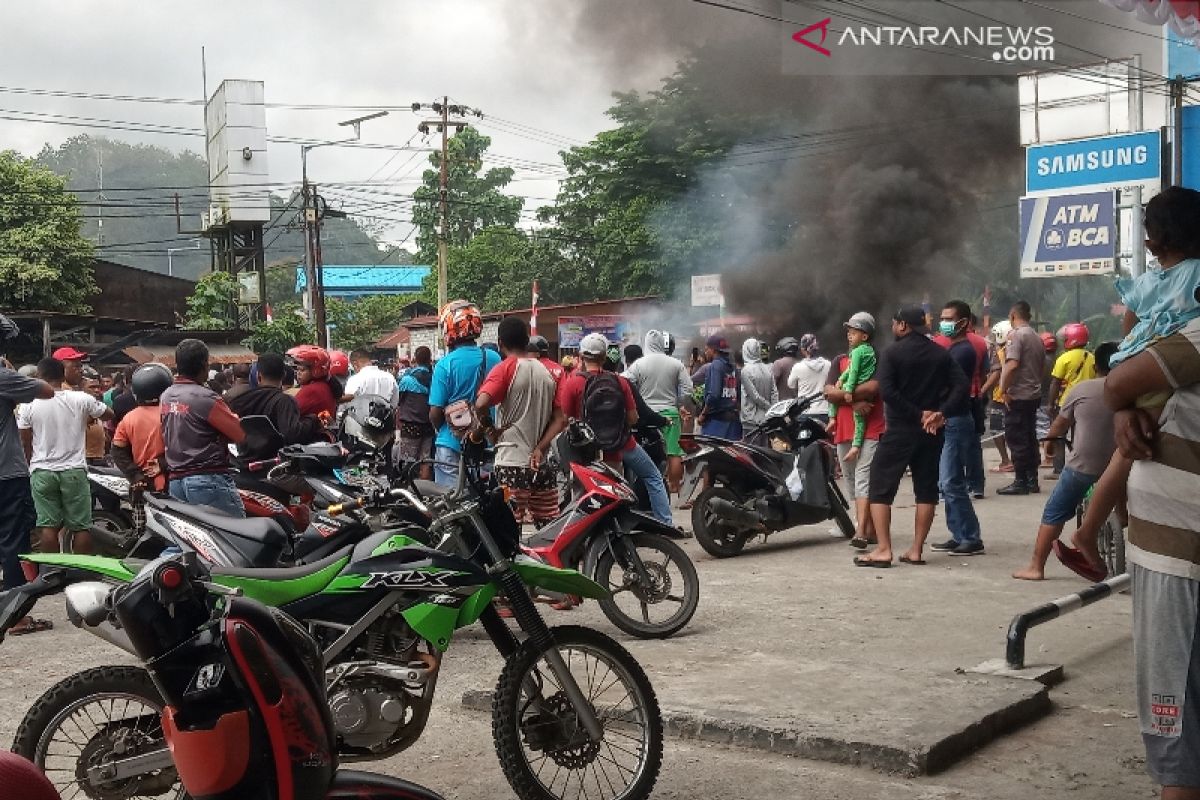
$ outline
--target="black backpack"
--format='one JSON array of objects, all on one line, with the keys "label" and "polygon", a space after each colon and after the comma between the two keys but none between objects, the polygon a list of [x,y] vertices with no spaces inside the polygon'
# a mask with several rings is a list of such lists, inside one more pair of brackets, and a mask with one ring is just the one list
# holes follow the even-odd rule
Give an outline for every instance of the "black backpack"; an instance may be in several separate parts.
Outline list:
[{"label": "black backpack", "polygon": [[582,400],[583,421],[591,428],[595,436],[596,445],[603,451],[615,451],[622,448],[630,436],[624,395],[618,376],[609,372],[597,372],[587,374]]}]

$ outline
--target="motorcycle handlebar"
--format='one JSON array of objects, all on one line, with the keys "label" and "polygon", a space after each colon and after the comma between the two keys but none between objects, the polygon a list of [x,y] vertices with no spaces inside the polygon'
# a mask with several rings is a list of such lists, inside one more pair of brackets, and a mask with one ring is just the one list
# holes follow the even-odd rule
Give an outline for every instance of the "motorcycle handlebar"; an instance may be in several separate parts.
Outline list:
[{"label": "motorcycle handlebar", "polygon": [[247,471],[259,471],[281,464],[283,460],[281,457],[277,456],[277,457],[270,459],[248,462],[247,467]]},{"label": "motorcycle handlebar", "polygon": [[329,505],[324,512],[330,516],[336,516],[364,507],[368,501],[364,496],[351,501]]}]

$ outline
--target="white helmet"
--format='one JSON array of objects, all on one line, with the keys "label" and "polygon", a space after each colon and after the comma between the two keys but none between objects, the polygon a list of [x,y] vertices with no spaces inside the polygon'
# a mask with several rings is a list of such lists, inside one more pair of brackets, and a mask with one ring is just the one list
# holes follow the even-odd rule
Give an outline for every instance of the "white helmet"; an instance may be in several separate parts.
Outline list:
[{"label": "white helmet", "polygon": [[1007,320],[1003,320],[993,325],[991,329],[990,341],[993,345],[998,346],[1003,345],[1007,340],[1012,330],[1012,324]]},{"label": "white helmet", "polygon": [[604,356],[610,344],[604,335],[597,333],[590,333],[583,337],[580,342],[579,347],[580,353],[591,356]]}]

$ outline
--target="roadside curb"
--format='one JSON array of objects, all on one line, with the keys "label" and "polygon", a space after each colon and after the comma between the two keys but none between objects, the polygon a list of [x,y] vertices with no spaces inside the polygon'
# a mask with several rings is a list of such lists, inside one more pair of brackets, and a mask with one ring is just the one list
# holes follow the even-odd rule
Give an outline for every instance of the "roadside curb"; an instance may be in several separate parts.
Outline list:
[{"label": "roadside curb", "polygon": [[[956,716],[952,710],[940,719],[920,726],[898,741],[858,741],[840,737],[832,731],[801,730],[788,724],[786,720],[767,720],[757,715],[725,710],[716,714],[701,710],[663,709],[665,733],[670,736],[829,762],[869,767],[876,770],[912,777],[935,773],[946,769],[964,756],[1003,735],[1048,713],[1052,709],[1048,688],[1040,683],[1009,678],[988,678],[987,683],[1006,687],[1005,699],[991,707]],[[491,711],[492,692],[468,691],[462,697],[463,706],[472,710]],[[954,703],[954,697],[947,696],[948,703]]]}]

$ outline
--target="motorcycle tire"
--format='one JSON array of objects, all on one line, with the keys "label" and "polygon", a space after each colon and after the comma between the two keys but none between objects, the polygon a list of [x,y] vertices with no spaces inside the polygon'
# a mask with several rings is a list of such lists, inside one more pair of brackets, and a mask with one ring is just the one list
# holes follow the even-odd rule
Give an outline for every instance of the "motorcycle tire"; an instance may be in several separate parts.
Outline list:
[{"label": "motorcycle tire", "polygon": [[831,480],[830,484],[829,497],[832,512],[832,516],[845,539],[852,539],[856,534],[856,525],[849,515],[848,509],[839,488]]},{"label": "motorcycle tire", "polygon": [[92,532],[91,536],[93,551],[96,555],[118,558],[124,558],[130,555],[129,551],[138,540],[132,534],[134,526],[132,518],[124,511],[109,511],[94,509],[92,513]]},{"label": "motorcycle tire", "polygon": [[[493,738],[503,772],[520,800],[562,800],[576,797],[592,781],[597,788],[583,795],[598,800],[643,800],[650,795],[660,771],[663,752],[663,722],[655,692],[638,661],[616,641],[597,630],[578,626],[559,626],[551,629],[552,640],[599,716],[602,727],[620,737],[620,745],[610,744],[607,734],[599,743],[575,739],[568,743],[549,739],[567,730],[577,734],[578,721],[559,717],[570,712],[569,702],[541,658],[547,650],[527,638],[506,661],[493,696]],[[627,770],[609,768],[602,774],[596,762],[624,756],[635,756],[637,765]],[[527,687],[556,691],[540,705],[527,695]],[[548,787],[539,779],[538,763],[554,768],[541,770],[542,774],[553,773]],[[607,781],[628,772],[629,777],[619,789]],[[567,779],[557,793],[558,773],[566,770]],[[640,731],[640,737],[616,730],[619,726]],[[549,705],[555,716],[545,720],[544,707]],[[634,706],[630,711],[619,710],[626,700]],[[595,671],[588,666],[589,656],[597,661]],[[526,754],[526,746],[540,755]]]},{"label": "motorcycle tire", "polygon": [[[61,754],[48,752],[55,741],[57,730],[71,719],[73,710],[85,707],[90,698],[96,698],[103,710],[103,697],[116,698],[112,710],[123,700],[138,700],[155,714],[154,728],[138,728],[145,735],[162,737],[157,717],[163,707],[163,702],[147,671],[134,666],[100,666],[80,672],[57,683],[38,698],[22,719],[12,746],[12,751],[32,762],[48,776],[62,794],[68,787],[82,788],[88,796],[111,798],[132,797],[148,794],[168,800],[187,796],[173,768],[97,785],[82,786],[77,770],[85,766],[80,763],[102,759],[103,731],[98,730],[82,750],[95,747],[100,750],[89,755],[82,751],[77,762],[68,769],[58,768],[47,758],[63,758]],[[77,739],[83,731],[71,728],[71,740]]]},{"label": "motorcycle tire", "polygon": [[721,486],[715,486],[703,491],[693,504],[691,518],[694,535],[697,541],[706,552],[717,558],[725,558],[738,556],[753,533],[734,531],[725,532],[707,507],[709,501],[714,498],[721,498],[731,502],[741,502],[739,498],[728,488]]},{"label": "motorcycle tire", "polygon": [[[697,609],[701,585],[694,564],[683,549],[674,542],[658,534],[636,532],[627,538],[636,553],[640,550],[655,550],[667,557],[666,565],[660,569],[656,561],[648,571],[655,584],[647,590],[639,584],[625,585],[623,576],[617,579],[620,585],[614,588],[612,574],[614,569],[623,574],[623,568],[615,562],[613,554],[606,549],[589,572],[593,579],[610,590],[609,594],[598,600],[601,609],[607,618],[619,629],[638,638],[657,639],[670,637],[688,624]],[[652,623],[649,619],[649,607],[666,602],[678,602],[680,608],[663,622]],[[642,620],[631,616],[619,605],[616,596],[623,592],[631,592],[640,602],[643,612]],[[671,593],[670,575],[666,567],[673,563],[682,577],[681,593]]]}]

